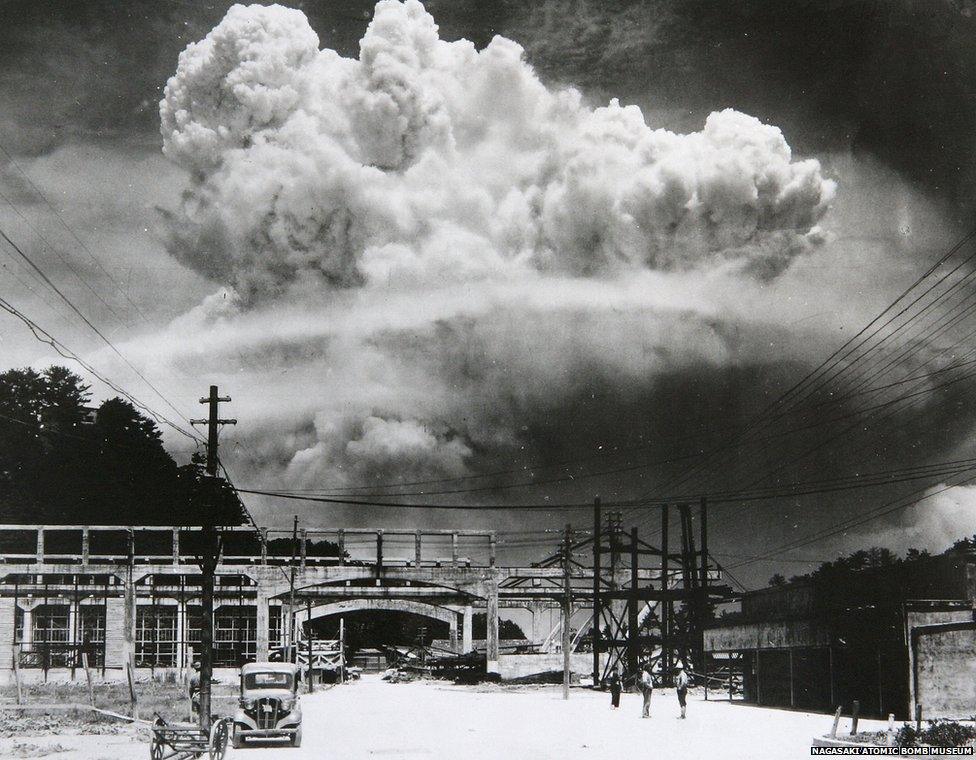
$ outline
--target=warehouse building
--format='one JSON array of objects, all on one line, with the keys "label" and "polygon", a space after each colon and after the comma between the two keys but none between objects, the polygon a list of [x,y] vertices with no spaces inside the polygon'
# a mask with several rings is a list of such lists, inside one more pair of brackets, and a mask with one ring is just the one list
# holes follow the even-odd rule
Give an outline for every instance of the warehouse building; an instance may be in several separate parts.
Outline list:
[{"label": "warehouse building", "polygon": [[840,706],[849,711],[856,699],[862,715],[884,717],[892,713],[899,719],[909,719],[920,704],[925,718],[970,718],[976,714],[976,557],[970,552],[915,560],[815,581],[800,581],[748,593],[741,599],[741,612],[715,622],[704,632],[704,646],[714,663],[727,663],[741,675],[741,696],[745,701],[760,705],[829,712]]}]

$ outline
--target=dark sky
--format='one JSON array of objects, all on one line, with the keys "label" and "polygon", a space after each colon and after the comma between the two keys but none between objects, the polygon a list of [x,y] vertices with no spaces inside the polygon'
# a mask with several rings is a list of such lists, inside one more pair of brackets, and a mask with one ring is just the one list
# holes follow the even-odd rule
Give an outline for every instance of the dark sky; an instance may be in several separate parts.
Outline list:
[{"label": "dark sky", "polygon": [[[810,154],[828,150],[868,151],[944,198],[966,205],[971,199],[976,51],[970,43],[976,27],[972,5],[967,0],[922,2],[831,0],[776,3],[763,0],[662,2],[576,2],[557,0],[535,3],[436,0],[427,4],[446,39],[469,38],[481,47],[497,33],[519,41],[538,70],[550,81],[578,85],[597,102],[613,96],[645,106],[672,129],[694,129],[710,111],[731,106],[783,127],[797,151]],[[197,2],[7,2],[3,4],[6,20],[1,33],[2,115],[7,147],[36,154],[78,135],[101,139],[156,139],[158,124],[156,106],[179,51],[214,27],[231,3]],[[305,12],[324,45],[353,56],[372,11],[372,2],[293,3]]]},{"label": "dark sky", "polygon": [[[797,155],[819,157],[841,188],[834,214],[840,239],[827,258],[808,262],[789,274],[799,295],[808,281],[835,297],[797,302],[796,323],[738,336],[736,326],[714,326],[728,343],[740,340],[754,356],[761,340],[810,342],[803,350],[784,350],[782,361],[751,361],[732,367],[687,366],[645,384],[625,382],[596,366],[586,366],[585,379],[548,403],[514,403],[528,442],[526,451],[481,450],[475,473],[596,456],[596,463],[567,471],[584,475],[588,467],[619,468],[719,448],[774,396],[841,341],[811,326],[828,313],[851,334],[931,261],[975,208],[976,62],[974,5],[967,0],[774,2],[757,0],[615,2],[434,0],[426,4],[445,39],[469,38],[481,49],[496,33],[518,41],[545,83],[576,86],[593,105],[615,98],[639,105],[650,123],[679,132],[698,130],[710,112],[731,106],[780,127]],[[3,197],[31,220],[30,225],[7,204],[1,217],[45,262],[71,296],[108,326],[112,337],[136,347],[203,300],[219,286],[168,255],[160,229],[160,210],[176,206],[186,178],[161,157],[158,103],[180,52],[220,22],[230,2],[49,2],[35,0],[0,4],[0,161]],[[850,433],[778,474],[778,478],[806,480],[954,458],[964,449],[975,419],[962,402],[969,387],[854,438]],[[718,508],[714,545],[733,561],[896,497],[900,490],[754,504],[746,509]],[[240,403],[264,434],[228,440],[242,467],[280,465],[307,442],[313,419],[283,423],[261,407],[276,394],[273,386]],[[587,500],[597,490],[611,497],[642,495],[677,473],[653,469],[575,483],[483,494],[494,502],[511,503],[520,499]],[[325,46],[353,58],[372,12],[372,2],[296,2]],[[801,434],[719,460],[705,478],[712,488],[744,481],[823,441]],[[0,290],[43,315],[81,352],[96,352],[98,342],[36,292],[22,290],[5,264]],[[902,514],[853,534],[798,551],[786,574],[808,569],[810,562],[870,540],[874,528],[897,545]],[[102,293],[112,285],[36,195],[24,175],[40,189],[126,291],[103,304],[72,270],[76,268]],[[12,320],[0,324],[10,366],[49,358]],[[494,377],[480,362],[474,338],[460,330],[442,338],[465,346],[460,384]],[[532,521],[515,513],[498,517],[498,527],[536,530],[565,521],[559,512]],[[904,531],[907,540],[943,540],[941,524]],[[779,565],[763,563],[742,570],[749,582],[760,583]],[[542,479],[567,469],[529,470],[527,476]],[[511,397],[524,378],[504,375],[498,384],[512,383]],[[915,228],[907,240],[900,239],[906,213]],[[600,458],[609,450],[636,448],[635,453]],[[209,380],[180,369],[202,389]],[[152,375],[154,359],[149,351],[142,366]]]}]

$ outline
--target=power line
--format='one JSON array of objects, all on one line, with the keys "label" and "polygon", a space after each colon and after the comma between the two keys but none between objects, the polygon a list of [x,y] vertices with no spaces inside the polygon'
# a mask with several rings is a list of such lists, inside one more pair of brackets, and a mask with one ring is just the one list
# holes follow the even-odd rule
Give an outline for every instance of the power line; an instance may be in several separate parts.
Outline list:
[{"label": "power line", "polygon": [[145,323],[149,321],[140,308],[131,298],[121,285],[95,255],[89,247],[66,221],[57,209],[23,169],[8,150],[0,143],[0,150],[37,195],[54,215],[57,220],[87,254],[100,270],[115,286],[120,293],[139,315]]},{"label": "power line", "polygon": [[[729,491],[700,494],[681,494],[662,497],[661,502],[679,502],[702,496],[706,497],[712,503],[738,503],[790,496],[821,494],[872,487],[888,486],[921,479],[937,478],[966,471],[976,466],[976,458],[913,466],[905,468],[795,483],[785,487],[771,487],[746,491]],[[592,508],[592,502],[579,503],[447,505],[443,504],[415,503],[369,500],[358,497],[329,497],[295,494],[272,490],[238,488],[239,492],[284,499],[320,503],[396,508],[418,508],[472,510],[502,510],[533,509],[556,510],[571,508]],[[631,505],[629,501],[605,502],[610,506]]]},{"label": "power line", "polygon": [[124,326],[128,327],[127,323],[76,269],[61,251],[48,241],[46,237],[35,228],[27,218],[6,195],[0,192],[0,196],[28,226],[34,233],[60,260],[69,270],[95,297],[117,321]]},{"label": "power line", "polygon": [[0,227],[0,235],[8,244],[12,248],[30,265],[51,289],[55,291],[69,307],[142,381],[180,417],[188,423],[187,419],[174,404],[133,365],[121,352],[50,279],[12,239]]},{"label": "power line", "polygon": [[[906,496],[900,497],[869,511],[866,515],[862,515],[846,520],[830,529],[824,530],[769,551],[750,560],[734,564],[734,568],[751,564],[757,561],[770,558],[781,552],[801,547],[873,521],[905,507],[912,503],[917,504],[922,502],[948,490],[976,481],[976,474],[974,474],[955,483],[948,484],[915,500],[910,498],[915,494],[929,489],[927,488],[917,489]],[[975,468],[969,468],[966,472],[976,473]]]},{"label": "power line", "polygon": [[49,332],[4,299],[0,297],[0,308],[18,319],[25,324],[37,340],[48,345],[57,353],[64,358],[75,361],[94,377],[125,398],[136,407],[146,413],[159,423],[165,424],[199,444],[200,438],[193,433],[188,431],[144,403],[122,387],[102,374]]},{"label": "power line", "polygon": [[[276,494],[307,495],[330,497],[350,496],[356,498],[448,495],[466,493],[491,492],[533,487],[576,481],[640,470],[663,464],[669,464],[697,457],[699,454],[689,454],[610,469],[563,475],[551,478],[520,481],[515,483],[497,484],[467,488],[394,492],[349,493],[354,490],[368,490],[366,486],[329,489],[273,489]],[[817,423],[783,430],[760,440],[767,441],[823,425],[843,420],[878,409],[882,409],[899,402],[942,389],[970,377],[976,376],[976,371],[923,391],[918,391],[837,417],[821,419]],[[976,364],[976,359],[949,366],[933,372],[900,380],[877,388],[850,395],[862,395],[876,392],[919,380],[927,379],[960,367]],[[441,479],[422,482],[447,482],[455,479]],[[665,500],[661,497],[655,497],[654,502]],[[469,478],[489,477],[485,474]],[[670,499],[686,497],[666,497]]]},{"label": "power line", "polygon": [[[720,447],[705,455],[705,459],[685,474],[680,480],[685,480],[704,468],[706,462],[715,455],[737,447],[761,424],[774,409],[781,406],[815,380],[823,386],[822,377],[839,363],[847,358],[895,320],[903,315],[935,288],[976,257],[976,253],[972,253],[918,296],[872,331],[875,325],[879,323],[921,284],[976,236],[975,227],[958,241],[907,288],[866,325],[819,364],[763,409],[745,429],[728,444]],[[812,392],[806,391],[804,398],[809,398]],[[653,495],[648,492],[647,499]],[[818,386],[814,384],[814,393]]]},{"label": "power line", "polygon": [[[238,488],[238,492],[290,500],[343,505],[419,509],[453,510],[472,511],[517,510],[524,509],[558,511],[567,509],[592,508],[592,502],[574,503],[553,503],[509,504],[503,505],[493,504],[471,505],[447,504],[425,504],[342,498],[323,497],[299,495],[266,490]],[[604,502],[609,506],[617,506],[628,502]]]},{"label": "power line", "polygon": [[[976,235],[976,228],[956,243],[953,247],[873,320],[835,352],[815,370],[809,373],[762,413],[729,445],[712,452],[710,456],[730,449],[741,444],[763,426],[758,424],[763,416],[776,407],[777,403],[782,405],[790,395],[795,395],[802,386],[819,373],[821,377],[818,386],[808,387],[804,396],[792,402],[793,410],[787,409],[784,413],[795,413],[797,404],[815,395],[820,387],[825,387],[829,381],[837,378],[843,372],[848,371],[872,351],[877,351],[884,342],[907,325],[916,320],[932,306],[942,301],[950,293],[960,288],[973,273],[966,274],[932,302],[925,306],[917,313],[911,316],[893,332],[883,337],[840,371],[835,370],[829,378],[825,379],[823,369],[828,371],[863,346],[883,329],[905,314],[925,297],[974,258],[976,253],[971,254],[947,273],[943,275],[920,295],[916,297],[896,314],[884,322],[864,339],[858,339],[889,312],[915,288],[957,252]],[[840,433],[831,437],[791,461],[799,461],[833,440],[856,427],[859,423],[855,422]],[[669,487],[687,480],[704,467],[704,461],[680,477],[672,477],[664,487]],[[886,407],[891,407],[900,402],[925,393],[923,392],[909,394],[874,407],[875,412]],[[918,340],[914,345],[895,358],[895,365],[903,362],[909,355],[918,351],[922,341]],[[929,339],[939,334],[956,322],[960,321],[969,310],[951,320],[933,335],[930,333]],[[874,380],[890,368],[892,360],[879,371],[875,371],[867,380]],[[935,320],[936,324],[946,316],[959,308],[959,304],[952,309],[945,311]],[[854,393],[844,394],[848,396],[853,395],[862,388],[865,380],[855,387]],[[958,378],[938,387],[944,387],[965,378]],[[856,416],[872,410],[861,409],[852,416]],[[752,482],[759,482],[773,473],[768,473]],[[938,357],[934,356],[921,366],[925,367]],[[769,436],[756,443],[769,442]],[[922,380],[930,378],[923,375],[917,379]],[[855,345],[844,353],[845,348],[853,344]],[[893,407],[886,417],[895,413]],[[942,351],[939,355],[946,353],[950,348]],[[781,465],[777,470],[782,470],[785,465]],[[911,406],[918,402],[910,401]],[[770,424],[767,418],[765,426]]]}]

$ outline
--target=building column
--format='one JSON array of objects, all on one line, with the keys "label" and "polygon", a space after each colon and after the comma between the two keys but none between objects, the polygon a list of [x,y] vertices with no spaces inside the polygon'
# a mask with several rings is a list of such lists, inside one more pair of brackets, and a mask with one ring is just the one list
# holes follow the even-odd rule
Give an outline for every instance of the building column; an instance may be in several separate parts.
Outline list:
[{"label": "building column", "polygon": [[[0,641],[15,642],[15,629],[16,613],[15,600],[10,597],[0,597]],[[16,644],[12,647],[0,643],[0,672],[13,668],[13,658],[19,654]]]},{"label": "building column", "polygon": [[486,612],[486,673],[491,674],[500,674],[500,665],[499,660],[500,654],[499,635],[498,598],[498,587],[496,581],[491,581],[488,585],[488,590]]},{"label": "building column", "polygon": [[259,586],[257,588],[255,601],[256,607],[256,650],[255,657],[258,662],[267,662],[269,657],[270,595]]},{"label": "building column", "polygon": [[33,610],[36,604],[31,601],[21,601],[17,603],[22,612],[22,622],[23,624],[21,642],[22,645],[29,648],[33,643]]},{"label": "building column", "polygon": [[458,633],[458,614],[456,612],[451,617],[449,624],[449,630],[450,650],[455,653],[459,653],[458,646],[459,646]]},{"label": "building column", "polygon": [[527,607],[531,614],[531,637],[533,645],[542,643],[543,638],[540,628],[543,609],[541,605],[537,602],[533,602]]},{"label": "building column", "polygon": [[67,633],[68,643],[74,645],[79,643],[76,639],[76,629],[78,614],[79,601],[74,599],[69,602],[68,629]]},{"label": "building column", "polygon": [[472,651],[473,647],[473,609],[471,605],[466,605],[463,610],[462,629],[462,653],[467,653]]}]

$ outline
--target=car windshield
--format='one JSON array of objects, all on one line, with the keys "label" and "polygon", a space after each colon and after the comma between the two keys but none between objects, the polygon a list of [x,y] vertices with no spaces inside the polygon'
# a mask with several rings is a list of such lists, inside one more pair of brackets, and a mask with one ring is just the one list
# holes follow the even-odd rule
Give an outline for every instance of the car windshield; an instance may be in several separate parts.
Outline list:
[{"label": "car windshield", "polygon": [[292,675],[284,672],[257,672],[244,675],[244,685],[245,689],[289,689],[292,687]]}]

